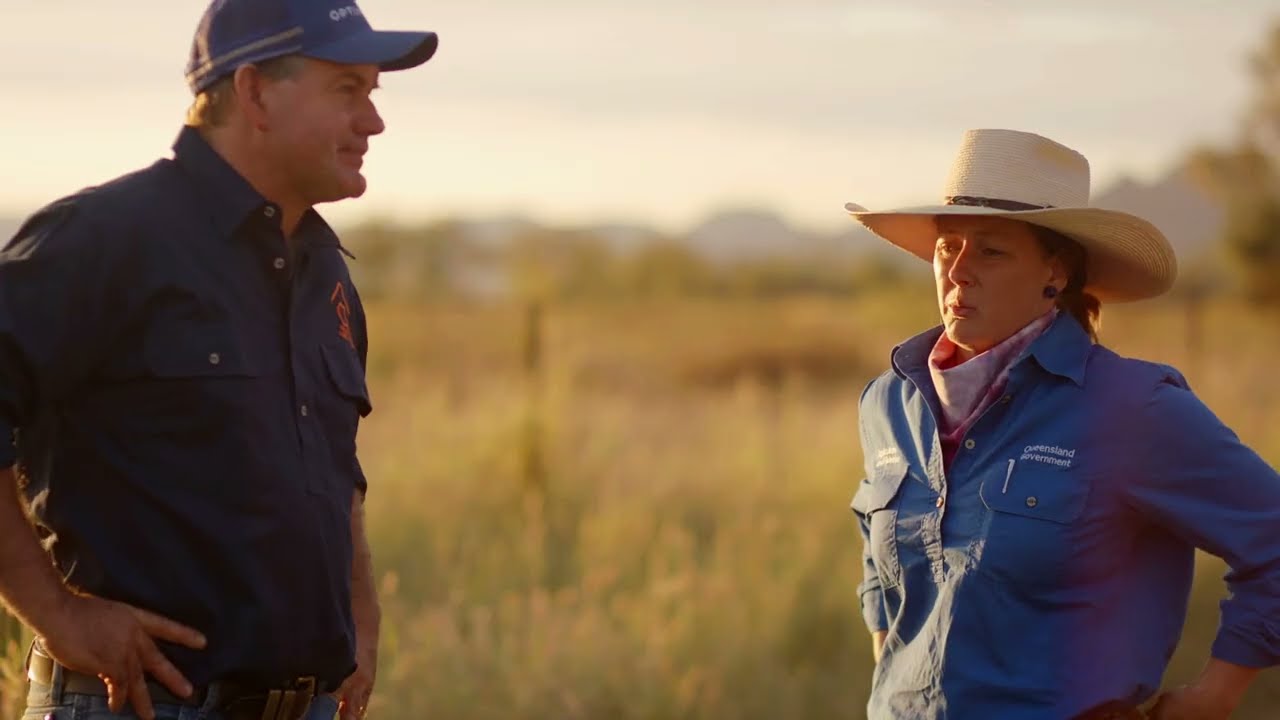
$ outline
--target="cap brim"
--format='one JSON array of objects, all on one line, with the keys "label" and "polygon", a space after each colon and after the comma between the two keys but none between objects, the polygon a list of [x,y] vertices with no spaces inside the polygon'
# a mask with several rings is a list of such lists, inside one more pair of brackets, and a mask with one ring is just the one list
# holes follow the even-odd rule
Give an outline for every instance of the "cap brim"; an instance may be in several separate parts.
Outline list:
[{"label": "cap brim", "polygon": [[304,56],[342,64],[359,65],[369,64],[378,65],[382,71],[395,71],[408,69],[424,64],[435,54],[438,44],[438,36],[433,32],[368,31],[356,34],[325,46],[302,52]]}]

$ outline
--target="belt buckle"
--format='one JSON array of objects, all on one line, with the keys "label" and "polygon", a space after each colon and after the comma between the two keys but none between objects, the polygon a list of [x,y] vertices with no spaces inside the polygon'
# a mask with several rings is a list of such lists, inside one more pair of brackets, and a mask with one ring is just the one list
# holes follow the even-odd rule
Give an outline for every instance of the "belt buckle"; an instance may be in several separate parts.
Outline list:
[{"label": "belt buckle", "polygon": [[318,686],[318,682],[315,676],[307,676],[295,680],[289,689],[275,690],[268,692],[261,720],[295,720],[300,717],[315,697]]},{"label": "belt buckle", "polygon": [[308,702],[316,697],[319,683],[315,675],[298,678],[295,682],[295,688]]}]

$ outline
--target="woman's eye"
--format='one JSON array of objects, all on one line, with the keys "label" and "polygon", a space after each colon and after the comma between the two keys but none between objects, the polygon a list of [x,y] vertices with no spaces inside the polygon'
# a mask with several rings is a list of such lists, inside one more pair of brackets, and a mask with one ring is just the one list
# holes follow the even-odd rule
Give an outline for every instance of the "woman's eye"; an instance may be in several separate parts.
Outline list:
[{"label": "woman's eye", "polygon": [[994,248],[984,248],[982,252],[984,256],[991,257],[995,257],[1005,255],[1004,251]]}]

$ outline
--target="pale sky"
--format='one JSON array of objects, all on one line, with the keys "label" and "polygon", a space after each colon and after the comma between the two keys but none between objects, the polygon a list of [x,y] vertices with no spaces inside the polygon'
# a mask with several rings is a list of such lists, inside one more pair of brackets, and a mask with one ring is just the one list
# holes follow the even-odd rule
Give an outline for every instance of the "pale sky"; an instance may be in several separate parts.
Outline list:
[{"label": "pale sky", "polygon": [[[385,75],[377,100],[390,129],[374,141],[365,167],[371,188],[364,198],[322,208],[339,225],[375,215],[411,222],[451,215],[518,214],[553,223],[643,222],[679,231],[721,208],[771,207],[803,226],[827,230],[848,222],[840,208],[848,199],[873,208],[935,199],[964,128],[1007,127],[1041,132],[1085,152],[1094,166],[1095,189],[1122,172],[1146,179],[1160,175],[1193,143],[1231,139],[1248,92],[1245,59],[1280,13],[1279,0],[862,0],[365,0],[360,4],[378,29],[433,29],[441,35],[439,55],[423,68]],[[0,215],[22,215],[63,194],[148,164],[167,153],[190,99],[181,73],[204,1],[190,0],[5,0],[0,25]]]}]

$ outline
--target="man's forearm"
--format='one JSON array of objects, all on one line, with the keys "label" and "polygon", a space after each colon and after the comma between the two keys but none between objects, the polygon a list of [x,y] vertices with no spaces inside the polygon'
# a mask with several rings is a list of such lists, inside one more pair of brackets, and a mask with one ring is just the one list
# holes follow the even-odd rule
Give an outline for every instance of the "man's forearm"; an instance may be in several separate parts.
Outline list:
[{"label": "man's forearm", "polygon": [[381,615],[373,569],[371,552],[365,530],[363,496],[357,491],[352,498],[351,527],[353,550],[352,575],[352,609],[357,631],[357,640],[362,646],[370,643],[376,647]]},{"label": "man's forearm", "polygon": [[0,598],[12,613],[38,633],[45,632],[68,595],[65,584],[39,543],[26,510],[25,502],[20,496],[16,474],[11,468],[0,470]]}]

